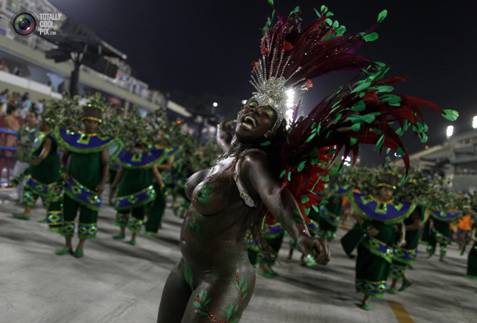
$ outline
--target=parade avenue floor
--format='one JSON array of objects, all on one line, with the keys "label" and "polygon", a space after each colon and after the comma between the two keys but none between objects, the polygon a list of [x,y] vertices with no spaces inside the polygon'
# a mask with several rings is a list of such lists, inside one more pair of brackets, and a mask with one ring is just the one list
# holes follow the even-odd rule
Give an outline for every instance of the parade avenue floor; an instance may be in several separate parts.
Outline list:
[{"label": "parade avenue floor", "polygon": [[[22,210],[13,202],[11,190],[0,190],[0,323],[151,323],[155,322],[163,284],[170,270],[180,257],[178,246],[180,220],[167,211],[164,223],[157,239],[141,236],[136,247],[111,239],[115,232],[113,208],[108,207],[101,209],[97,239],[86,244],[85,257],[79,260],[69,256],[58,257],[53,251],[62,244],[62,237],[48,231],[46,225],[37,222],[45,215],[41,207],[35,208],[33,220],[27,222],[14,219],[11,214]],[[295,322],[299,323],[332,322],[477,322],[475,300],[477,296],[477,281],[470,281],[464,277],[466,269],[466,256],[459,256],[455,246],[451,246],[445,263],[439,262],[437,257],[426,259],[422,248],[414,270],[409,271],[409,277],[415,284],[400,295],[387,295],[385,299],[372,302],[372,311],[367,312],[355,307],[359,297],[354,291],[354,261],[345,256],[336,240],[332,245],[332,262],[316,271],[300,267],[297,252],[292,262],[286,261],[289,243],[285,243],[276,268],[279,275],[276,279],[267,279],[257,275],[257,285],[254,296],[241,321],[245,323],[271,322],[276,323]]]}]

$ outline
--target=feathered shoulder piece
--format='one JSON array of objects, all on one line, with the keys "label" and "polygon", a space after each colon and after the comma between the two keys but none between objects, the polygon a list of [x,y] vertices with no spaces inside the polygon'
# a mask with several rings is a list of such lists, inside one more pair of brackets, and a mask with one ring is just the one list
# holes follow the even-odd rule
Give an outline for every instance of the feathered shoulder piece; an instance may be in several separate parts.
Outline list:
[{"label": "feathered shoulder piece", "polygon": [[166,137],[167,131],[172,129],[167,129],[168,124],[165,113],[162,109],[157,110],[145,116],[140,115],[135,109],[118,109],[116,117],[117,125],[119,129],[117,136],[122,145],[120,151],[115,158],[116,162],[125,168],[149,168],[155,165],[160,165],[170,158],[175,151],[175,149],[167,147],[169,141]]},{"label": "feathered shoulder piece", "polygon": [[134,152],[122,149],[115,160],[118,164],[125,168],[150,168],[156,165],[160,165],[166,162],[171,156],[175,151],[175,149],[163,147],[155,147],[139,152]]},{"label": "feathered shoulder piece", "polygon": [[433,179],[432,186],[429,191],[428,196],[428,202],[427,206],[430,210],[430,216],[434,219],[446,222],[452,222],[461,217],[464,213],[471,212],[471,206],[472,204],[471,197],[463,193],[452,191],[448,182],[442,178],[438,177]]},{"label": "feathered shoulder piece", "polygon": [[353,192],[351,195],[351,203],[358,215],[364,219],[372,221],[377,221],[389,224],[399,223],[405,220],[414,210],[416,205],[405,202],[399,202],[395,201],[383,202],[371,195],[364,195],[358,192]]},{"label": "feathered shoulder piece", "polygon": [[[110,148],[115,142],[115,135],[117,128],[113,126],[114,122],[110,107],[106,103],[98,93],[97,95],[79,100],[79,97],[69,98],[65,98],[54,101],[50,101],[47,105],[46,113],[44,117],[46,122],[52,127],[54,127],[54,135],[60,146],[67,150],[78,153],[88,153],[99,152]],[[97,133],[91,134],[84,133],[84,120],[93,120],[100,124]]]},{"label": "feathered shoulder piece", "polygon": [[114,138],[102,136],[97,134],[88,134],[81,131],[73,131],[62,128],[56,128],[54,134],[55,138],[61,147],[69,151],[77,153],[86,153],[84,154],[100,152],[104,150],[109,149],[115,142]]}]

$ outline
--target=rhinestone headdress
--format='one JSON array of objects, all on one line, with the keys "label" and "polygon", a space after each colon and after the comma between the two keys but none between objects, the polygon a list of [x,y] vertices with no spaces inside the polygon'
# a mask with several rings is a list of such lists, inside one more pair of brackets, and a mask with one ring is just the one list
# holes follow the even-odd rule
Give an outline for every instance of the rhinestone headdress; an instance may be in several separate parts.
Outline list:
[{"label": "rhinestone headdress", "polygon": [[[278,55],[278,49],[274,48],[273,53],[270,57],[262,52],[262,56],[258,62],[254,64],[251,75],[251,83],[255,90],[252,94],[252,99],[256,101],[261,106],[269,106],[274,109],[277,115],[276,121],[270,132],[274,132],[282,123],[287,121],[286,116],[288,109],[293,109],[293,106],[289,107],[288,97],[287,93],[291,90],[299,95],[301,91],[306,91],[311,85],[311,81],[301,86],[297,86],[304,80],[290,84],[290,81],[295,74],[299,72],[301,68],[299,67],[288,77],[285,76],[285,70],[290,61],[291,57],[286,53],[285,49],[281,49]],[[271,43],[274,39],[266,40],[264,41],[270,41],[269,47],[271,47]],[[267,64],[269,65],[267,69]]]},{"label": "rhinestone headdress", "polygon": [[[333,70],[358,67],[364,65],[366,60],[354,54],[361,41],[354,37],[342,37],[346,29],[337,23],[328,24],[326,15],[327,7],[322,8],[323,14],[318,13],[319,19],[316,20],[302,32],[302,21],[300,9],[298,7],[286,17],[273,15],[266,23],[260,45],[260,58],[252,65],[251,82],[255,90],[252,94],[252,99],[256,100],[259,105],[270,106],[276,111],[277,115],[276,123],[271,131],[275,131],[287,117],[287,110],[290,109],[295,119],[301,95],[313,86],[311,79]],[[294,103],[288,102],[287,91],[294,91],[296,99]]]},{"label": "rhinestone headdress", "polygon": [[253,64],[251,75],[251,83],[255,90],[252,94],[252,99],[256,100],[259,105],[272,107],[278,116],[273,127],[270,131],[272,133],[281,125],[283,121],[287,122],[287,110],[295,108],[292,103],[288,101],[287,91],[294,91],[296,95],[300,96],[300,92],[308,89],[312,85],[311,81],[305,82],[306,78],[295,78],[302,68],[299,64],[294,64],[293,53],[294,46],[285,38],[294,32],[298,32],[301,27],[301,21],[300,12],[296,11],[291,13],[288,19],[281,18],[272,27],[272,21],[269,19],[264,29],[260,47],[261,56],[259,60]]}]

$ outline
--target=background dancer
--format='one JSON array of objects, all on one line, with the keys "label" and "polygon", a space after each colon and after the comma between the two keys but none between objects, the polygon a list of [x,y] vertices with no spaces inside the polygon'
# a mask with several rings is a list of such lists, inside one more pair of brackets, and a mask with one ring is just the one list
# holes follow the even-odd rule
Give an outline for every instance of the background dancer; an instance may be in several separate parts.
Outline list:
[{"label": "background dancer", "polygon": [[[100,126],[103,122],[103,113],[106,107],[98,97],[89,99],[83,109],[80,120],[82,120],[82,129],[76,125],[76,129],[57,128],[56,137],[59,143],[66,151],[64,158],[66,163],[65,170],[65,192],[63,200],[63,213],[64,217],[63,232],[65,239],[65,245],[56,251],[57,255],[71,254],[78,258],[84,257],[84,247],[86,240],[96,238],[98,211],[102,204],[101,196],[108,178],[108,147],[115,142],[112,137],[100,135]],[[78,233],[79,241],[77,247],[73,249],[72,240],[75,230],[75,220],[79,211]],[[76,104],[70,106],[71,111],[63,112],[71,115],[70,125],[77,123],[74,117]]]},{"label": "background dancer", "polygon": [[21,127],[18,133],[17,159],[13,171],[14,181],[17,188],[17,198],[19,203],[23,203],[23,195],[24,181],[27,174],[25,173],[31,161],[33,144],[37,136],[38,130],[38,114],[34,111],[30,109],[26,114],[25,123]]},{"label": "background dancer", "polygon": [[405,231],[403,222],[414,210],[415,206],[411,204],[394,200],[393,196],[398,180],[394,174],[388,174],[381,175],[376,184],[377,191],[377,195],[363,195],[357,192],[352,192],[352,202],[355,209],[361,219],[360,228],[363,233],[364,237],[360,242],[358,248],[358,254],[356,260],[356,278],[355,282],[357,292],[363,293],[363,297],[359,305],[363,310],[370,310],[369,300],[372,298],[382,298],[387,287],[386,282],[390,272],[394,251],[393,247],[396,243],[400,246],[405,243]]},{"label": "background dancer", "polygon": [[53,104],[49,104],[43,114],[40,126],[40,132],[36,134],[36,137],[29,149],[32,151],[31,156],[25,159],[30,160],[30,166],[25,171],[27,174],[24,179],[23,202],[24,208],[23,213],[16,216],[18,218],[28,220],[31,218],[31,211],[35,206],[38,198],[41,198],[43,205],[47,210],[44,222],[48,222],[49,226],[52,230],[60,233],[63,220],[62,213],[62,188],[60,168],[61,164],[59,155],[57,142],[51,131],[57,120],[57,113]]},{"label": "background dancer", "polygon": [[160,188],[164,187],[164,183],[160,174],[158,166],[168,159],[169,151],[162,148],[156,148],[155,136],[156,126],[152,123],[158,120],[153,117],[147,118],[143,118],[134,111],[128,111],[120,114],[122,125],[118,137],[125,146],[119,153],[116,162],[119,164],[120,168],[112,185],[114,192],[118,186],[116,197],[114,201],[115,208],[117,212],[116,223],[120,228],[120,232],[113,239],[121,240],[126,237],[126,227],[131,231],[131,239],[127,242],[132,245],[136,245],[136,236],[142,229],[146,212],[156,198],[156,191],[154,185],[154,180]]}]

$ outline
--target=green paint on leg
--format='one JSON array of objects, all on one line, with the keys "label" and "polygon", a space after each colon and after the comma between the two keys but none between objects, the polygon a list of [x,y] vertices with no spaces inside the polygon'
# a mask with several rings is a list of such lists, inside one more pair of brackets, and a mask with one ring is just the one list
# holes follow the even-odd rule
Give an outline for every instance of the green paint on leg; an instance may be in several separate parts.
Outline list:
[{"label": "green paint on leg", "polygon": [[205,316],[205,317],[209,316],[208,310],[207,310],[206,306],[211,302],[211,298],[209,296],[207,291],[203,289],[199,291],[199,292],[194,298],[193,305],[196,310],[197,313],[201,316]]},{"label": "green paint on leg", "polygon": [[248,284],[246,280],[242,277],[241,276],[239,272],[236,272],[235,279],[235,286],[240,292],[240,297],[241,303],[248,295]]},{"label": "green paint on leg", "polygon": [[186,263],[184,263],[183,268],[184,275],[184,279],[191,289],[193,289],[193,275],[191,267]]},{"label": "green paint on leg", "polygon": [[225,314],[226,322],[232,321],[231,320],[235,313],[237,309],[237,308],[236,304],[229,304],[226,309]]}]

